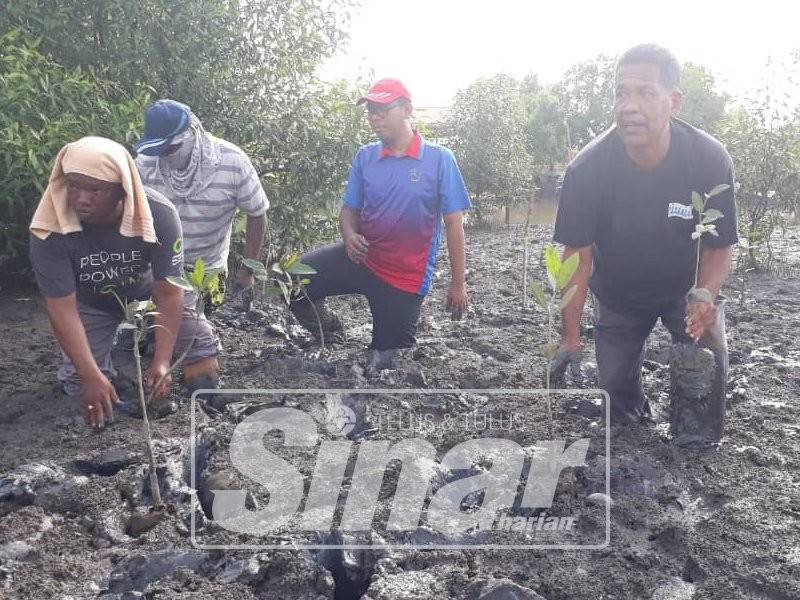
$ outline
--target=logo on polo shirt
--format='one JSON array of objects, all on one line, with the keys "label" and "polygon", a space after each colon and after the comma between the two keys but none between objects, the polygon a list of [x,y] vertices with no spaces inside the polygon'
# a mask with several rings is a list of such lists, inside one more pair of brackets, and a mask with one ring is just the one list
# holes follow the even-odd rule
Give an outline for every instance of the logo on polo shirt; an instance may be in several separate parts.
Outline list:
[{"label": "logo on polo shirt", "polygon": [[409,171],[409,181],[414,182],[419,182],[420,180],[420,174],[418,170],[412,167]]},{"label": "logo on polo shirt", "polygon": [[678,203],[672,203],[668,205],[667,217],[670,218],[676,217],[688,220],[693,220],[693,211],[691,205],[685,205]]}]

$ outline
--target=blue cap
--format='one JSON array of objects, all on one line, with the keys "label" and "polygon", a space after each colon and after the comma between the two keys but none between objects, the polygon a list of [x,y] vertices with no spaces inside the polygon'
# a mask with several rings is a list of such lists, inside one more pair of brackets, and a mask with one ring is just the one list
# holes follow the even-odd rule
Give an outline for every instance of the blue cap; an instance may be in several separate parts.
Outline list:
[{"label": "blue cap", "polygon": [[191,110],[187,105],[171,99],[162,99],[153,103],[145,112],[145,129],[143,137],[133,146],[137,153],[149,156],[159,156],[165,151],[173,137],[187,129],[190,123]]}]

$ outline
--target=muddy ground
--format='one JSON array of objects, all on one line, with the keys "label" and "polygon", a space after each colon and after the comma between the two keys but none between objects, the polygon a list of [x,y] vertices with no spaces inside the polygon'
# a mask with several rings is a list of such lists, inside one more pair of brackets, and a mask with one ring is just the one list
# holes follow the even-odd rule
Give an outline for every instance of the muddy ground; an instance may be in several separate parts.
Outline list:
[{"label": "muddy ground", "polygon": [[[718,451],[684,450],[672,445],[668,429],[668,336],[660,324],[651,339],[643,378],[654,410],[654,419],[611,431],[611,544],[597,551],[529,550],[264,551],[199,550],[191,545],[187,443],[190,413],[188,399],[181,398],[178,412],[154,423],[162,493],[176,509],[154,528],[137,536],[125,531],[131,515],[144,511],[151,501],[146,475],[140,420],[118,412],[116,422],[101,433],[92,432],[54,384],[58,355],[40,302],[33,293],[3,293],[0,314],[0,598],[323,598],[510,599],[795,599],[800,596],[800,290],[797,278],[752,274],[742,300],[738,287],[726,289],[731,367],[726,435]],[[545,337],[543,313],[520,310],[521,284],[520,227],[468,233],[471,306],[463,322],[452,322],[444,311],[447,259],[440,260],[441,279],[424,305],[416,350],[401,359],[399,370],[372,372],[362,351],[370,338],[366,302],[343,298],[333,303],[348,325],[348,341],[319,358],[313,341],[276,304],[259,304],[249,313],[229,305],[214,315],[226,352],[222,361],[226,384],[238,388],[357,387],[540,388],[543,363],[538,351]],[[249,412],[241,401],[222,410],[197,412],[203,434],[201,474],[223,459],[212,443]],[[594,385],[592,341],[586,336],[586,388]],[[539,256],[548,229],[536,227],[531,255]],[[203,531],[213,533],[216,525],[200,512],[194,515]],[[786,237],[788,247],[799,247],[797,230]],[[579,477],[576,484],[586,492],[592,477]],[[560,485],[558,503],[571,493]],[[535,265],[530,278],[541,278],[542,270]],[[565,424],[571,407],[559,407]],[[594,413],[579,418],[596,422]],[[264,496],[253,500],[264,507]]]}]

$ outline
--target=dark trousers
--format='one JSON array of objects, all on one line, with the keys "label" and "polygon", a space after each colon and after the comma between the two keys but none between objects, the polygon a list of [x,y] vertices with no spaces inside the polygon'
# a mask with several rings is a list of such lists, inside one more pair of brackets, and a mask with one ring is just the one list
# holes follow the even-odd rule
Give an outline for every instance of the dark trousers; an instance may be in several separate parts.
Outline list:
[{"label": "dark trousers", "polygon": [[[681,300],[659,314],[644,316],[618,312],[603,304],[595,298],[595,345],[600,387],[609,393],[612,414],[645,412],[649,410],[642,388],[641,373],[645,352],[645,341],[659,318],[671,334],[673,343],[692,342],[685,332],[685,322],[686,300]],[[708,348],[714,353],[716,364],[715,379],[713,385],[712,396],[723,399],[720,406],[716,406],[714,410],[722,413],[711,418],[724,420],[724,400],[728,374],[728,356],[724,317],[724,298],[718,297],[715,303],[717,307],[717,317],[715,323],[699,342],[700,346]]]},{"label": "dark trousers", "polygon": [[[300,260],[314,268],[318,273],[308,278],[312,281],[306,287],[309,298],[315,302],[329,296],[357,294],[365,296],[369,302],[373,323],[373,331],[371,349],[382,350],[409,347],[415,344],[415,335],[423,297],[418,294],[406,292],[393,287],[376,276],[367,267],[352,262],[347,255],[342,242],[326,246],[303,255]],[[291,308],[295,314],[303,313],[307,315],[307,299],[300,299],[292,302]]]}]

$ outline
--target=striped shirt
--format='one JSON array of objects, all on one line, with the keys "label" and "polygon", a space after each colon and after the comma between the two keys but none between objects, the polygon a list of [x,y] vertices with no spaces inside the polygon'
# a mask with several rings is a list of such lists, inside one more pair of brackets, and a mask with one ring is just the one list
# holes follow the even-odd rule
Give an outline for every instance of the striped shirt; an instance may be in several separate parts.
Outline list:
[{"label": "striped shirt", "polygon": [[185,262],[186,266],[193,266],[197,258],[202,258],[207,268],[227,268],[233,219],[237,208],[249,216],[259,216],[264,214],[270,205],[255,170],[246,154],[234,144],[208,134],[212,141],[213,152],[209,160],[198,167],[197,177],[203,178],[206,182],[198,192],[187,198],[175,193],[170,184],[161,174],[158,157],[139,155],[136,161],[143,183],[166,196],[175,206],[179,214],[183,231]]}]

